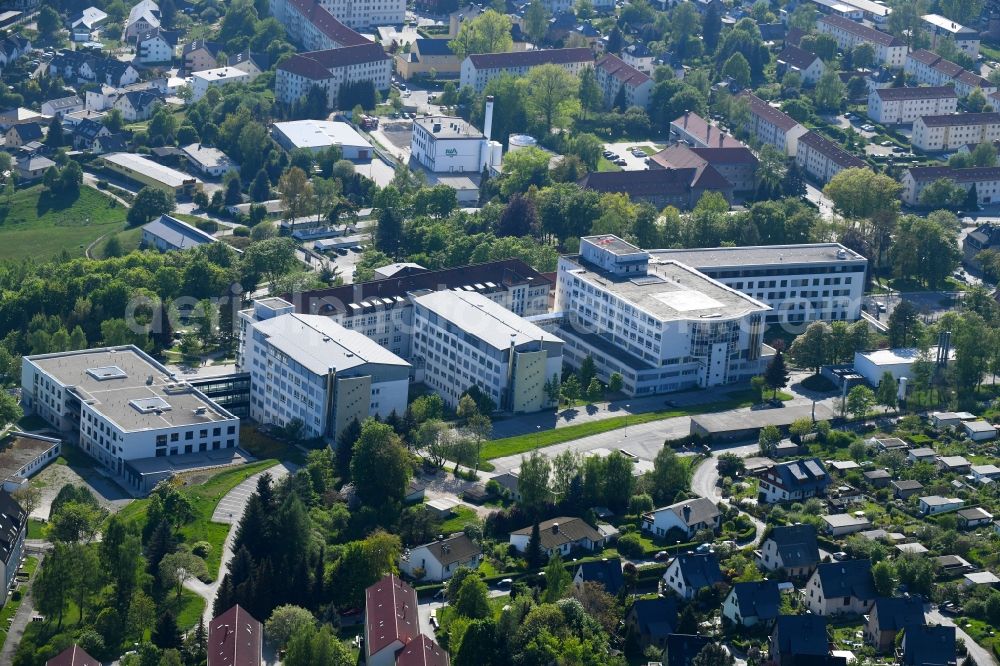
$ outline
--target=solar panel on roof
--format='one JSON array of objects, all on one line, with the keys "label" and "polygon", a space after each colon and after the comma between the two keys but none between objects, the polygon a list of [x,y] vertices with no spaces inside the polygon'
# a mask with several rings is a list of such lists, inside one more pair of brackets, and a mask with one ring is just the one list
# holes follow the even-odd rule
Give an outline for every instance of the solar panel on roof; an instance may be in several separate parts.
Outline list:
[{"label": "solar panel on roof", "polygon": [[800,466],[796,463],[788,466],[789,472],[799,481],[803,481],[807,479],[807,477]]},{"label": "solar panel on roof", "polygon": [[812,473],[815,478],[821,478],[825,476],[825,473],[816,462],[812,460],[809,460],[804,463],[807,469]]}]

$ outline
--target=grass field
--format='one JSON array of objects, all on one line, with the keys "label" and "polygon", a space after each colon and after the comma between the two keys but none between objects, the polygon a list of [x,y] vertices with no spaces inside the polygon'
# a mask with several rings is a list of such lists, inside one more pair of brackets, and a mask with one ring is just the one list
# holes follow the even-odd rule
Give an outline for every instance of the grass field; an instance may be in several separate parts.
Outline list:
[{"label": "grass field", "polygon": [[126,209],[92,188],[82,187],[76,196],[61,192],[50,192],[39,184],[16,192],[8,205],[6,197],[0,196],[0,259],[19,259],[29,256],[43,261],[58,256],[64,249],[72,256],[82,256],[87,245],[101,236],[125,228]]},{"label": "grass field", "polygon": [[440,534],[449,534],[462,531],[465,525],[472,522],[476,522],[476,512],[468,507],[463,506],[459,506],[454,509],[454,515],[440,524]]},{"label": "grass field", "polygon": [[[211,522],[211,518],[216,506],[223,496],[248,477],[275,465],[278,461],[273,459],[269,459],[227,469],[210,478],[203,483],[186,487],[181,490],[193,503],[195,519],[178,530],[187,544],[193,544],[199,541],[205,541],[211,544],[211,550],[205,559],[207,566],[210,580],[214,580],[218,573],[224,541],[229,531],[229,525]],[[118,514],[128,522],[139,522],[144,519],[148,505],[149,499],[134,500]]]},{"label": "grass field", "polygon": [[[123,253],[128,253],[138,249],[140,244],[142,231],[141,227],[135,227],[130,229],[126,229],[116,234],[121,246]],[[106,243],[111,236],[109,235],[95,246],[90,255],[97,259],[101,259],[106,258],[104,252]]]},{"label": "grass field", "polygon": [[[615,417],[532,433],[494,440],[483,445],[480,458],[485,461],[492,459],[514,455],[532,450],[622,428],[628,425],[634,425],[676,417],[748,407],[754,403],[754,394],[748,390],[730,392],[725,400],[693,406],[689,408],[675,408],[626,416]],[[785,393],[779,393],[778,397],[783,400],[790,400],[792,396]]]},{"label": "grass field", "polygon": [[599,158],[597,170],[599,172],[611,172],[622,171],[621,167],[614,164],[602,156]]}]

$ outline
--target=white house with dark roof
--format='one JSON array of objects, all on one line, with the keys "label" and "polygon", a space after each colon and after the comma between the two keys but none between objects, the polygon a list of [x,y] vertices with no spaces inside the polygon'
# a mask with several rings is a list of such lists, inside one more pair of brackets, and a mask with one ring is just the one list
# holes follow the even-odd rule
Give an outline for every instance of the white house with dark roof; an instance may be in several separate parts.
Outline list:
[{"label": "white house with dark roof", "polygon": [[178,31],[170,31],[159,28],[155,28],[140,34],[136,38],[136,50],[135,61],[140,63],[147,64],[169,63],[173,60],[180,35]]},{"label": "white house with dark roof", "polygon": [[868,116],[876,122],[884,125],[901,124],[912,124],[918,117],[956,113],[958,96],[953,86],[920,86],[918,87],[889,87],[870,90],[868,101]]},{"label": "white house with dark roof", "polygon": [[670,563],[663,575],[664,584],[675,592],[682,598],[688,600],[693,599],[699,590],[724,581],[717,556],[713,552],[703,553],[688,553],[678,554]]},{"label": "white house with dark roof", "polygon": [[482,548],[464,534],[456,534],[449,537],[409,549],[400,558],[399,565],[400,571],[423,582],[435,582],[449,580],[457,569],[463,566],[472,569],[477,569],[482,559]]},{"label": "white house with dark roof", "polygon": [[903,188],[901,197],[904,203],[913,206],[918,205],[920,196],[925,187],[940,179],[948,179],[967,191],[975,186],[977,199],[982,204],[989,204],[1000,201],[1000,167],[985,167],[953,168],[946,166],[930,166],[928,167],[912,167],[903,174],[902,181]]},{"label": "white house with dark roof", "polygon": [[118,95],[114,101],[112,107],[120,111],[126,122],[138,122],[150,119],[158,107],[163,103],[160,97],[152,92],[146,90],[125,92]]},{"label": "white house with dark roof", "polygon": [[895,69],[903,68],[907,52],[907,47],[906,43],[890,34],[875,29],[843,17],[834,15],[827,15],[820,18],[817,22],[818,33],[831,35],[837,42],[840,50],[852,50],[860,44],[869,44],[875,49],[875,59],[876,63]]},{"label": "white house with dark roof", "polygon": [[707,498],[695,498],[657,509],[642,516],[642,529],[658,537],[663,537],[672,530],[679,530],[688,538],[692,537],[698,532],[705,529],[716,531],[720,527],[721,514],[716,504]]},{"label": "white house with dark roof", "polygon": [[798,148],[798,141],[809,130],[779,109],[748,91],[739,94],[738,99],[747,101],[749,113],[747,129],[757,140],[764,144],[772,145],[786,155],[792,157],[796,156]]},{"label": "white house with dark roof", "polygon": [[814,179],[824,184],[830,181],[836,174],[845,169],[852,168],[863,168],[867,166],[864,160],[848,152],[838,145],[830,141],[815,131],[810,131],[799,138],[797,154],[795,158],[798,165]]},{"label": "white house with dark roof", "polygon": [[196,227],[164,213],[158,218],[142,227],[141,245],[145,247],[154,248],[160,251],[168,251],[185,250],[210,243],[216,242],[216,238],[210,234],[201,230]]},{"label": "white house with dark roof", "polygon": [[794,72],[799,74],[803,83],[807,85],[814,85],[826,70],[823,60],[813,53],[789,43],[777,56],[778,71],[782,76],[790,72]]},{"label": "white house with dark roof", "polygon": [[[558,552],[564,557],[577,548],[590,551],[600,550],[604,544],[604,539],[599,532],[580,518],[572,517],[558,517],[538,523],[541,548],[548,558]],[[518,553],[526,553],[533,529],[533,525],[510,533],[510,543]]]},{"label": "white house with dark roof", "polygon": [[919,117],[914,121],[911,142],[914,147],[927,152],[958,150],[961,146],[1000,141],[1000,113],[989,112],[985,113],[966,113],[926,116]]},{"label": "white house with dark roof", "polygon": [[847,614],[861,614],[867,612],[877,596],[871,571],[871,562],[867,559],[820,563],[806,584],[804,600],[808,609],[815,615],[827,617],[832,615]]},{"label": "white house with dark roof", "polygon": [[760,624],[768,624],[774,621],[780,613],[780,593],[777,582],[773,580],[764,580],[749,582],[738,582],[734,584],[723,603],[721,614],[723,618],[736,625],[750,627]]},{"label": "white house with dark roof", "polygon": [[806,524],[791,525],[774,527],[761,543],[758,560],[758,564],[767,571],[782,569],[791,577],[803,577],[809,574],[820,560],[815,526]]},{"label": "white house with dark roof", "polygon": [[817,457],[803,460],[787,462],[772,466],[759,474],[759,501],[766,503],[773,503],[789,501],[798,501],[824,494],[830,482],[830,478],[825,468]]},{"label": "white house with dark roof", "polygon": [[607,54],[596,62],[595,69],[597,83],[603,94],[605,107],[611,108],[620,95],[623,95],[626,109],[632,107],[647,108],[652,90],[653,80],[649,75],[633,67],[625,62],[614,54]]},{"label": "white house with dark roof", "polygon": [[41,104],[41,112],[43,116],[55,117],[57,116],[61,117],[77,111],[83,110],[84,104],[80,97],[76,95],[49,100]]}]

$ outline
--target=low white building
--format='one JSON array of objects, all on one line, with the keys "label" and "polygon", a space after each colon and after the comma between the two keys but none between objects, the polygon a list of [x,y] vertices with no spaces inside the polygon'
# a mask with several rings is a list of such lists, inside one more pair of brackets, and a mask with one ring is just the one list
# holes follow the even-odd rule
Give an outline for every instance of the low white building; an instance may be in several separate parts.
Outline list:
[{"label": "low white building", "polygon": [[962,427],[966,435],[974,441],[986,441],[997,437],[997,427],[986,421],[978,421],[966,421],[962,423]]},{"label": "low white building", "polygon": [[437,582],[449,580],[458,568],[466,567],[474,570],[478,568],[483,556],[481,547],[464,534],[457,534],[449,537],[409,549],[401,557],[399,563],[400,571],[422,582]]},{"label": "low white building", "polygon": [[25,486],[30,478],[56,459],[62,451],[60,439],[22,432],[15,430],[2,441],[2,450],[0,450],[0,482],[4,491],[13,492]]},{"label": "low white building", "polygon": [[868,116],[876,122],[885,125],[914,123],[919,117],[956,113],[958,96],[953,86],[920,86],[918,87],[889,87],[870,90],[868,101]]},{"label": "low white building", "polygon": [[216,238],[210,234],[201,230],[196,227],[164,213],[158,218],[148,223],[142,227],[141,240],[141,246],[145,248],[153,248],[163,252],[185,250],[211,243],[216,242]]},{"label": "low white building", "polygon": [[988,112],[986,113],[962,113],[945,115],[923,116],[914,120],[911,141],[914,148],[929,152],[957,150],[963,146],[984,143],[1000,142],[1000,113]]},{"label": "low white building", "polygon": [[251,73],[229,66],[195,72],[191,74],[192,82],[192,102],[196,102],[203,98],[210,87],[220,87],[232,83],[249,83],[253,78]]},{"label": "low white building", "polygon": [[927,14],[922,16],[924,27],[931,35],[931,47],[936,49],[944,40],[951,39],[959,50],[975,60],[979,54],[980,42],[979,30],[967,27],[938,14]]},{"label": "low white building", "polygon": [[422,369],[423,382],[442,397],[446,404],[454,408],[463,394],[475,385],[502,410],[515,413],[534,412],[554,404],[545,388],[561,372],[563,360],[563,341],[476,292],[438,291],[415,297],[414,302],[413,359],[418,372]]},{"label": "low white building", "polygon": [[410,367],[409,363],[357,332],[344,328],[325,316],[296,314],[293,305],[278,297],[254,301],[253,308],[239,312],[239,342],[237,354],[237,369],[251,374],[251,417],[261,423],[285,426],[296,420],[302,423],[302,437],[334,439],[355,420],[361,422],[372,415],[384,419],[394,412],[400,415],[406,410]]},{"label": "low white building", "polygon": [[697,498],[673,504],[669,506],[660,508],[643,515],[642,520],[642,529],[658,537],[664,537],[672,530],[677,530],[681,532],[689,539],[701,530],[706,529],[715,531],[719,528],[721,520],[721,514],[716,504],[707,498]]},{"label": "low white building", "polygon": [[410,147],[412,157],[420,164],[431,172],[440,173],[456,172],[479,174],[484,167],[499,161],[493,159],[491,143],[486,136],[470,123],[459,117],[443,116],[427,116],[413,120],[413,130]]},{"label": "low white building", "polygon": [[41,112],[43,116],[54,117],[58,116],[61,117],[84,109],[84,104],[79,96],[74,95],[55,99],[49,100],[41,104]]},{"label": "low white building", "polygon": [[[912,366],[920,357],[921,351],[916,348],[897,348],[876,350],[868,352],[855,352],[854,368],[871,386],[876,387],[880,384],[885,373],[889,372],[897,382],[904,377],[912,377]],[[933,362],[938,360],[938,347],[928,348],[927,359]],[[954,360],[954,350],[951,350],[947,362]]]},{"label": "low white building", "polygon": [[851,514],[832,514],[821,517],[825,525],[825,532],[829,535],[835,537],[854,533],[872,528],[872,524],[864,515],[858,516]]},{"label": "low white building", "polygon": [[349,124],[343,122],[306,119],[302,120],[274,123],[271,128],[271,133],[276,142],[288,152],[298,149],[304,149],[316,153],[331,147],[337,147],[345,160],[368,160],[372,158],[373,149],[371,144]]},{"label": "low white building", "polygon": [[239,169],[237,165],[223,152],[217,148],[206,146],[200,143],[195,143],[180,148],[192,166],[206,176],[218,178],[224,175],[229,171]]},{"label": "low white building", "polygon": [[960,509],[964,505],[964,501],[959,498],[950,498],[934,495],[919,498],[919,510],[924,515],[934,515]]}]

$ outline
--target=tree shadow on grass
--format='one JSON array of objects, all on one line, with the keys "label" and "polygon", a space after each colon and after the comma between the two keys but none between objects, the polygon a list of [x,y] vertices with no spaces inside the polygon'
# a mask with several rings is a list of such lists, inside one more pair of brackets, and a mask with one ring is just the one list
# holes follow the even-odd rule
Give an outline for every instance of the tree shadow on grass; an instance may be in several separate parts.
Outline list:
[{"label": "tree shadow on grass", "polygon": [[[46,190],[41,193],[36,204],[36,213],[40,217],[52,212],[61,212],[70,208],[80,199],[80,191],[56,190]],[[81,219],[77,221],[82,224],[85,219]]]}]

